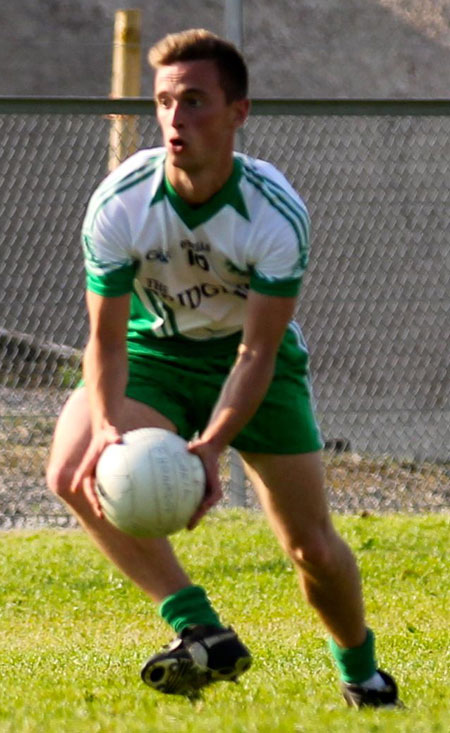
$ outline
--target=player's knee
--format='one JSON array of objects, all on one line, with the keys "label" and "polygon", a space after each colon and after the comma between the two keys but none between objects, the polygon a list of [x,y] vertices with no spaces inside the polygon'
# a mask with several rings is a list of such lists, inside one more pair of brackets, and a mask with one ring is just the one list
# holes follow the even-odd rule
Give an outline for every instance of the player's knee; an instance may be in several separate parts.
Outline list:
[{"label": "player's knee", "polygon": [[329,574],[333,569],[335,561],[335,555],[333,550],[334,542],[333,533],[326,529],[322,528],[310,531],[302,537],[288,543],[287,551],[294,564],[302,571],[317,574]]},{"label": "player's knee", "polygon": [[62,464],[58,464],[51,462],[47,468],[46,477],[48,487],[50,491],[63,500],[68,501],[70,496],[70,489],[74,472],[73,468],[67,465]]}]

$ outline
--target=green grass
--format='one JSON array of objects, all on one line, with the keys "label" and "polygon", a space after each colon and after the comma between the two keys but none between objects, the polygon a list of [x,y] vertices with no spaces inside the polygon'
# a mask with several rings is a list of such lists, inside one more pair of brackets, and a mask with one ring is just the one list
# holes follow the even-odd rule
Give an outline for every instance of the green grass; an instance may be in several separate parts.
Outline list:
[{"label": "green grass", "polygon": [[194,533],[182,533],[174,539],[178,552],[196,582],[205,584],[225,623],[233,623],[254,653],[254,665],[238,685],[220,683],[206,690],[203,700],[193,705],[186,700],[157,694],[140,683],[138,671],[144,658],[172,636],[145,597],[104,560],[80,531],[11,532],[0,535],[1,600],[0,699],[0,733],[125,733],[166,731],[205,733],[340,732],[444,733],[450,729],[450,708],[446,675],[450,666],[448,627],[448,516],[338,517],[335,522],[357,555],[363,575],[369,624],[376,630],[379,661],[397,677],[406,711],[347,710],[340,696],[336,673],[327,650],[326,635],[298,593],[295,576],[259,514],[229,509],[206,519]]}]

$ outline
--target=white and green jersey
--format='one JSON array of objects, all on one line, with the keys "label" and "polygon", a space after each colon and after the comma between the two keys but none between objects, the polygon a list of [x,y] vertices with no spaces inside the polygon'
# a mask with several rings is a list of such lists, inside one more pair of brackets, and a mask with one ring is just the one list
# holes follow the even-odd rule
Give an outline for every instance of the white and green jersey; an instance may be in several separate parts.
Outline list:
[{"label": "white and green jersey", "polygon": [[309,218],[305,205],[280,172],[266,162],[235,153],[233,172],[223,188],[204,205],[192,207],[179,197],[164,174],[165,149],[158,148],[137,152],[105,179],[91,198],[82,229],[88,290],[110,298],[132,292],[129,338],[140,341],[144,339],[201,340],[222,338],[242,330],[248,289],[273,296],[296,296],[308,260]]}]

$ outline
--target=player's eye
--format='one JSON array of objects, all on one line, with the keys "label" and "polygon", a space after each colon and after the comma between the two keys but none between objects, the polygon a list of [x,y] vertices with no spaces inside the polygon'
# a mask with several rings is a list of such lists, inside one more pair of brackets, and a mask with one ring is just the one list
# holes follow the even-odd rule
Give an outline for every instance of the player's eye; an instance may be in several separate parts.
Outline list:
[{"label": "player's eye", "polygon": [[169,97],[163,96],[156,98],[156,102],[158,106],[164,109],[169,109],[171,105],[171,101]]},{"label": "player's eye", "polygon": [[193,108],[197,108],[201,107],[202,103],[202,100],[198,97],[189,97],[185,99],[185,103],[188,107]]}]

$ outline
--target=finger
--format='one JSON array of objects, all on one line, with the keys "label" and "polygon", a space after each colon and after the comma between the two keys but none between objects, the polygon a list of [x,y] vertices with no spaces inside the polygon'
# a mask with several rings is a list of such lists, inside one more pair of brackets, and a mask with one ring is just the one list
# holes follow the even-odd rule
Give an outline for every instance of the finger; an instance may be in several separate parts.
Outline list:
[{"label": "finger", "polygon": [[187,525],[187,529],[191,530],[195,528],[201,519],[222,497],[223,493],[219,486],[219,489],[208,495],[204,499],[197,510],[192,517]]},{"label": "finger", "polygon": [[213,505],[214,504],[205,501],[202,505],[193,516],[187,525],[187,529],[190,530],[194,529],[198,524],[205,514],[207,514]]},{"label": "finger", "polygon": [[218,501],[222,498],[223,494],[221,483],[219,478],[214,474],[208,483],[207,497],[213,499],[214,503]]},{"label": "finger", "polygon": [[74,493],[80,488],[82,481],[84,471],[80,467],[75,473],[72,480],[70,487],[70,493]]},{"label": "finger", "polygon": [[82,461],[80,465],[75,473],[71,486],[71,490],[74,494],[83,484],[84,479],[93,474],[97,461],[97,454],[92,455],[92,456],[88,453]]},{"label": "finger", "polygon": [[198,512],[193,516],[189,522],[186,527],[187,530],[191,531],[196,528],[202,518],[207,512],[207,510],[200,512]]},{"label": "finger", "polygon": [[208,502],[211,505],[215,504],[222,498],[223,494],[222,488],[220,482],[208,482],[206,486],[205,492],[202,503]]},{"label": "finger", "polygon": [[188,530],[191,530],[195,528],[201,519],[208,511],[210,507],[206,503],[204,500],[202,503],[188,522],[187,527]]},{"label": "finger", "polygon": [[98,518],[103,518],[104,516],[102,508],[99,500],[97,494],[95,487],[95,481],[92,477],[88,477],[83,484],[84,491],[87,499],[93,510],[95,514]]},{"label": "finger", "polygon": [[102,440],[91,443],[80,464],[74,475],[70,489],[73,494],[83,485],[83,480],[87,477],[95,474],[95,468],[99,458],[102,453],[109,444],[122,442],[121,436],[115,428],[111,428],[110,430]]}]

